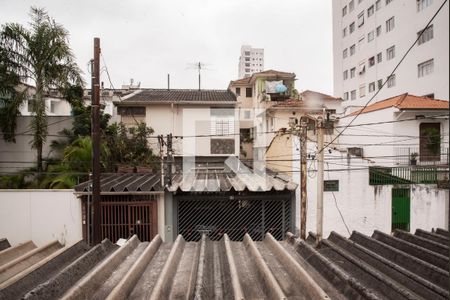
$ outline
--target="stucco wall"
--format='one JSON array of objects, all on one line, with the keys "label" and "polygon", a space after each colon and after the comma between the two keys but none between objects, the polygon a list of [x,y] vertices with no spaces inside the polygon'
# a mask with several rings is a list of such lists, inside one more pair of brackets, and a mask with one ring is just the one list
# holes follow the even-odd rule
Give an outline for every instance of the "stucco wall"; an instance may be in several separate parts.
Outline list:
[{"label": "stucco wall", "polygon": [[32,240],[37,246],[41,246],[52,241],[57,240],[63,244],[70,245],[82,239],[81,203],[73,194],[73,190],[0,190],[0,237],[8,239],[12,246],[30,240]]}]

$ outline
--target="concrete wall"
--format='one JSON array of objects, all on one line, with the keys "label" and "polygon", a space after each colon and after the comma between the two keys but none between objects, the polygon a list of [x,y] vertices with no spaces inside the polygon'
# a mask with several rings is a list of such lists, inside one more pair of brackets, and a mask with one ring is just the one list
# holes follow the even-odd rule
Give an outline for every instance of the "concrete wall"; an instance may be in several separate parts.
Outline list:
[{"label": "concrete wall", "polygon": [[0,237],[8,239],[12,246],[26,241],[31,240],[38,246],[41,246],[52,241],[57,240],[63,244],[70,245],[82,239],[82,223],[81,202],[73,194],[73,190],[0,190]]},{"label": "concrete wall", "polygon": [[[16,133],[25,133],[27,134],[17,135],[15,143],[6,143],[0,136],[0,172],[15,172],[21,169],[28,168],[36,166],[36,149],[31,149],[30,142],[33,138],[33,132],[30,130],[29,125],[33,117],[27,116],[20,116],[17,120],[17,126]],[[48,134],[47,141],[44,145],[43,150],[43,155],[44,159],[51,155],[50,148],[49,146],[52,140],[60,139],[60,137],[53,135],[59,135],[59,132],[65,128],[71,128],[73,119],[72,117],[62,116],[47,116]]]}]

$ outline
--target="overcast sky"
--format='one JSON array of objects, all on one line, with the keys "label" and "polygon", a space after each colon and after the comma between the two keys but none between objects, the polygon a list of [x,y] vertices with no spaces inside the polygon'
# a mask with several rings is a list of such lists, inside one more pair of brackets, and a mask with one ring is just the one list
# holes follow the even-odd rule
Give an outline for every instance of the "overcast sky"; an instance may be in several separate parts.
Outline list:
[{"label": "overcast sky", "polygon": [[[135,1],[113,0],[104,1],[96,0],[50,0],[44,1],[0,0],[0,23],[11,22],[28,23],[30,5],[45,7],[53,18],[70,32],[70,44],[88,83],[87,64],[93,54],[93,37],[100,37],[102,52],[111,75],[113,84],[117,88],[133,79],[144,87],[165,88],[167,84],[167,72],[171,74],[171,88],[197,88],[197,72],[193,69],[189,69],[189,64],[200,61],[209,65],[202,75],[202,88],[221,89],[227,88],[229,81],[237,78],[240,49],[242,44],[265,48],[265,68],[297,73],[297,90],[309,89],[332,94],[332,29],[331,0],[222,0],[143,0]],[[110,87],[106,75],[102,74],[105,86]]]}]

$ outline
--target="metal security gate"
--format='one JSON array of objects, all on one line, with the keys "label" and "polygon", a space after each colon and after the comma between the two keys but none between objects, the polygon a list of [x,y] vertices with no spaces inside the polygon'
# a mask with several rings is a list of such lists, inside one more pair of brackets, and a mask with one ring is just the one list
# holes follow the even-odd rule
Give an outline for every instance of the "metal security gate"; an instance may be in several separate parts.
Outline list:
[{"label": "metal security gate", "polygon": [[407,231],[411,230],[410,229],[410,188],[393,188],[392,191],[392,230],[399,229]]},{"label": "metal security gate", "polygon": [[243,196],[237,195],[187,195],[175,196],[176,202],[178,207],[177,220],[177,225],[178,233],[182,235],[188,241],[198,241],[203,233],[207,233],[212,240],[219,240],[226,232],[232,241],[241,241],[247,232],[254,240],[262,240],[266,232],[269,232],[278,240],[284,239],[286,232],[292,230],[292,199],[290,193],[279,194],[265,193],[254,193],[257,195],[247,195]]}]

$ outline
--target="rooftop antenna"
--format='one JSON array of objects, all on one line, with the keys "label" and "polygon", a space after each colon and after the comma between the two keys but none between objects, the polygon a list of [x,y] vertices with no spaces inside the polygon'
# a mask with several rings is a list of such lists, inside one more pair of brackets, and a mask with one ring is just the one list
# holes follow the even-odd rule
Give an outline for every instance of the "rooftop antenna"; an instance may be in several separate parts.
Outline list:
[{"label": "rooftop antenna", "polygon": [[205,67],[211,65],[209,64],[203,63],[199,61],[200,62],[194,63],[190,63],[186,69],[197,69],[198,71],[198,89],[200,92],[201,88],[201,70],[212,70]]}]

